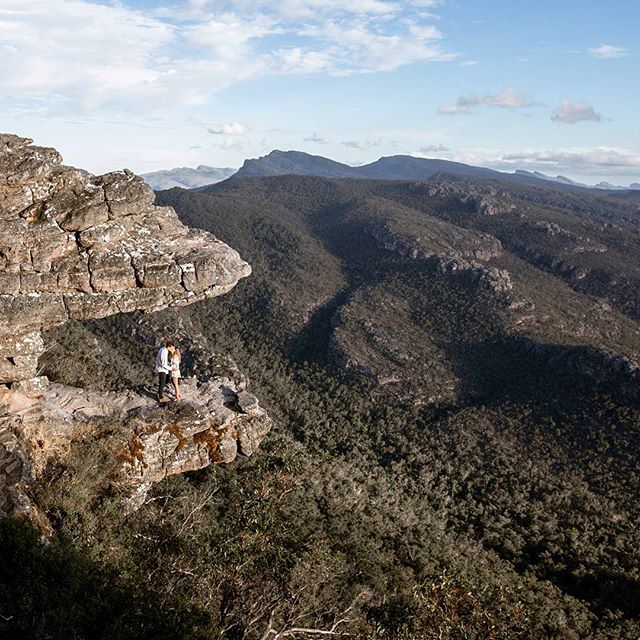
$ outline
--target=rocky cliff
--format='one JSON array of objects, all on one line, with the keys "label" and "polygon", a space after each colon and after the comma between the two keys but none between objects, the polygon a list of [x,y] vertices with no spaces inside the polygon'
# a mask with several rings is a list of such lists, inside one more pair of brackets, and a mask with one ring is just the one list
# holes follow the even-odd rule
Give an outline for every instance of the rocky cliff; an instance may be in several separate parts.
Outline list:
[{"label": "rocky cliff", "polygon": [[158,408],[152,398],[131,392],[102,396],[50,383],[38,375],[38,359],[44,347],[40,332],[72,319],[87,320],[135,310],[149,312],[172,306],[183,305],[226,293],[252,271],[234,250],[208,233],[183,226],[171,208],[153,206],[154,192],[128,169],[98,176],[64,165],[57,150],[34,146],[30,140],[11,135],[0,136],[0,511],[34,513],[28,497],[29,485],[51,457],[63,456],[73,439],[88,433],[95,418],[109,416],[129,435],[127,449],[113,454],[121,456],[132,491],[140,498],[150,483],[169,475],[233,459],[238,451],[251,455],[270,426],[269,418],[246,389],[236,390],[230,379],[192,380],[183,401],[174,406]]}]

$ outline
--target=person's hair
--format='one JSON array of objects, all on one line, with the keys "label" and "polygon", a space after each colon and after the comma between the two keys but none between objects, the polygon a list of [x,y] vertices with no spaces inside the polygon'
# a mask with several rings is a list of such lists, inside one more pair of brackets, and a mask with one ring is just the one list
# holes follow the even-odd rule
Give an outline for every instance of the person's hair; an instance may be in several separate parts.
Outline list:
[{"label": "person's hair", "polygon": [[169,348],[170,347],[175,347],[175,345],[173,341],[169,340],[165,342],[165,347]]}]

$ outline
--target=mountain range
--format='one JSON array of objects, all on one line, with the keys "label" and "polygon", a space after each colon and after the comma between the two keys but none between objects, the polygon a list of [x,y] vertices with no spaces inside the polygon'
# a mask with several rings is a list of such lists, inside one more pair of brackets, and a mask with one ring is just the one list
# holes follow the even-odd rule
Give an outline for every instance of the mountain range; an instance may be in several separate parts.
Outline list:
[{"label": "mountain range", "polygon": [[481,177],[494,177],[501,175],[496,171],[444,160],[427,159],[401,155],[381,158],[370,164],[354,167],[325,158],[297,151],[273,151],[266,156],[256,159],[246,160],[236,175],[240,177],[286,175],[303,175],[324,177],[397,180],[425,180],[440,172],[445,172],[457,175]]},{"label": "mountain range", "polygon": [[384,157],[372,163],[358,166],[352,166],[323,157],[297,151],[283,151],[275,150],[265,156],[254,159],[247,159],[238,171],[229,168],[217,169],[201,165],[195,169],[180,168],[141,175],[156,191],[176,186],[184,188],[197,188],[224,180],[232,175],[247,177],[286,175],[304,175],[321,177],[396,180],[427,180],[438,173],[481,178],[498,178],[528,182],[546,181],[573,187],[614,191],[615,190],[640,189],[640,183],[634,183],[627,187],[618,186],[603,182],[591,186],[562,176],[551,177],[536,171],[517,170],[513,174],[441,159],[432,159],[403,155]]},{"label": "mountain range", "polygon": [[615,185],[608,182],[602,181],[596,184],[592,185],[576,181],[561,175],[559,175],[552,177],[537,171],[531,172],[523,170],[516,170],[515,175],[530,177],[553,182],[590,189],[599,189],[607,191],[626,190],[640,190],[640,183],[636,182],[632,183],[628,186]]}]

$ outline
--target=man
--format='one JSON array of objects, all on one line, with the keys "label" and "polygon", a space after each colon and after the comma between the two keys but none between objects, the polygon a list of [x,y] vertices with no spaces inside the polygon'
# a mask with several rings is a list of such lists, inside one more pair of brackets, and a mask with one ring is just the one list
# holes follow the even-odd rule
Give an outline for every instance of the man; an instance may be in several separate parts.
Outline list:
[{"label": "man", "polygon": [[171,367],[169,361],[169,350],[174,347],[173,341],[168,341],[158,350],[156,361],[156,371],[158,374],[159,380],[157,398],[160,403],[165,401],[164,393],[166,383],[167,385],[171,380]]}]

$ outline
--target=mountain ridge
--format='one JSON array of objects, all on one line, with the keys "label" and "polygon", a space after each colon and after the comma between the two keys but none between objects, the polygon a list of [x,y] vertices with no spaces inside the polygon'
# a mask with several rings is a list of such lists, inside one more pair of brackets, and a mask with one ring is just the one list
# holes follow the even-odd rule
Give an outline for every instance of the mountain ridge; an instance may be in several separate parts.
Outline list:
[{"label": "mountain ridge", "polygon": [[226,179],[235,173],[237,169],[228,167],[220,168],[201,164],[194,168],[188,167],[178,167],[141,174],[141,177],[155,190],[162,190],[177,187],[191,189],[213,184]]},{"label": "mountain ridge", "polygon": [[313,175],[323,177],[346,178],[383,179],[391,180],[400,179],[425,180],[440,172],[448,172],[456,174],[483,177],[500,176],[500,172],[446,160],[419,158],[408,155],[398,155],[382,157],[375,161],[364,165],[352,166],[323,157],[293,150],[286,151],[274,150],[265,156],[255,159],[247,159],[235,175],[239,177],[278,175]]},{"label": "mountain ridge", "polygon": [[189,189],[200,188],[223,181],[234,175],[241,177],[287,175],[312,175],[322,177],[397,180],[427,180],[440,173],[471,177],[504,179],[534,183],[552,183],[570,188],[620,192],[640,190],[640,183],[633,183],[626,187],[603,182],[593,185],[586,184],[560,175],[553,177],[540,172],[517,169],[512,173],[436,158],[424,158],[401,154],[382,157],[370,163],[359,165],[350,165],[322,156],[295,150],[274,150],[264,156],[246,159],[239,169],[213,167],[199,164],[196,168],[180,167],[140,175],[154,190],[159,191],[176,187]]},{"label": "mountain ridge", "polygon": [[418,157],[410,155],[402,155],[384,156],[370,163],[354,166],[332,160],[325,157],[294,150],[283,151],[275,150],[260,158],[247,159],[235,175],[239,177],[286,175],[315,175],[320,177],[401,180],[427,180],[439,173],[447,173],[460,176],[483,178],[491,178],[538,183],[551,183],[571,188],[610,191],[623,191],[640,189],[640,183],[633,183],[627,187],[619,186],[603,182],[596,185],[590,185],[562,176],[552,177],[537,171],[518,169],[511,173],[443,159]]}]

